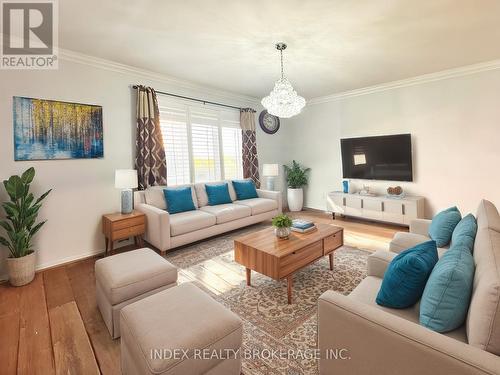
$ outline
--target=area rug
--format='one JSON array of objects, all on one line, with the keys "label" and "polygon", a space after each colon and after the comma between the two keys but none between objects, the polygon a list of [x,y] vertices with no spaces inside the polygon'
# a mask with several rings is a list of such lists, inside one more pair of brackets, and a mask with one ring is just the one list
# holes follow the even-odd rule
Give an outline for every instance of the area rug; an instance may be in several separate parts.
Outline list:
[{"label": "area rug", "polygon": [[[218,301],[240,316],[244,323],[243,350],[247,353],[254,353],[243,357],[242,373],[246,375],[317,374],[317,364],[315,359],[304,355],[316,347],[316,306],[319,295],[328,290],[333,290],[345,295],[351,292],[366,275],[366,263],[369,252],[345,246],[335,251],[335,262],[334,271],[330,271],[327,256],[294,274],[293,295],[293,304],[287,305],[287,290],[285,281],[278,282],[265,276],[252,272],[252,287],[247,287],[245,281],[245,269],[234,261],[233,250],[233,239],[247,233],[265,228],[265,225],[256,225],[178,249],[167,254],[165,258],[181,269],[180,273],[210,294]],[[273,356],[277,351],[294,353],[290,356]]]}]

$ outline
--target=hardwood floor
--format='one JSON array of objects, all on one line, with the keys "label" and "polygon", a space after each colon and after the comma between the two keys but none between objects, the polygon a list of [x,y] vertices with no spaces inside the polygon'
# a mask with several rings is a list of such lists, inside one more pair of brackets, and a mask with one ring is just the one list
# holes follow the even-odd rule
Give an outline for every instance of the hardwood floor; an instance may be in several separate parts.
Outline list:
[{"label": "hardwood floor", "polygon": [[[97,308],[95,297],[95,284],[94,269],[95,257],[40,272],[36,276],[33,282],[27,286],[15,288],[6,283],[0,284],[0,373],[5,375],[16,374],[120,374],[120,340],[112,340]],[[389,225],[337,218],[334,222],[329,214],[312,211],[291,214],[291,216],[314,220],[318,222],[334,224],[344,228],[344,241],[347,245],[371,251],[386,250],[395,232],[406,229]],[[208,260],[186,271],[182,270],[179,275],[179,282],[197,280],[216,293],[223,292],[245,280],[245,271],[243,267],[222,265],[212,260]],[[120,251],[132,250],[133,246],[127,246]]]}]

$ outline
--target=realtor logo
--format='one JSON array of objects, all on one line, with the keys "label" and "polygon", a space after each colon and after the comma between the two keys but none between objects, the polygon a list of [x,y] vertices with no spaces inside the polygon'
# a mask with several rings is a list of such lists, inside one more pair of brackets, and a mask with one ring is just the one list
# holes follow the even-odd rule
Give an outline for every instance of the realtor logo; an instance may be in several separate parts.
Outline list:
[{"label": "realtor logo", "polygon": [[58,40],[57,9],[57,0],[30,1],[22,0],[3,0],[1,3],[2,41],[0,65],[0,69],[57,69],[57,44]]}]

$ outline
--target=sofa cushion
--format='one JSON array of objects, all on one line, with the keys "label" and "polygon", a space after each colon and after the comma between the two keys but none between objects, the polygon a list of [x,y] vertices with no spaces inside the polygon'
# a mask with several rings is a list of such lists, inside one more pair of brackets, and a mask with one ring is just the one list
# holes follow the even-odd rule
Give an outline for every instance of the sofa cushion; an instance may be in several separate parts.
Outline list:
[{"label": "sofa cushion", "polygon": [[172,237],[191,232],[212,226],[216,224],[216,216],[200,210],[194,210],[170,215],[170,232]]},{"label": "sofa cushion", "polygon": [[475,240],[473,256],[476,267],[475,271],[472,296],[466,323],[469,343],[483,350],[500,355],[500,233],[495,229],[500,221],[500,217],[496,208],[491,202],[484,200],[480,204],[476,216],[478,225],[478,229]]},{"label": "sofa cushion", "polygon": [[203,207],[208,205],[208,198],[205,185],[219,185],[222,183],[228,183],[228,188],[229,194],[233,203],[237,198],[232,183],[229,179],[224,181],[209,182],[203,183],[198,183],[194,184],[194,189],[196,192],[198,207]]},{"label": "sofa cushion", "polygon": [[278,204],[275,200],[264,198],[254,198],[252,199],[248,199],[241,201],[237,201],[233,203],[237,204],[242,205],[249,207],[252,215],[256,215],[274,210],[278,208]]},{"label": "sofa cushion", "polygon": [[[357,301],[384,311],[391,314],[402,318],[416,324],[419,324],[419,313],[420,307],[419,303],[405,309],[395,309],[381,306],[376,303],[376,297],[382,283],[382,278],[371,276],[367,276],[349,295],[349,297]],[[451,337],[465,343],[467,342],[467,338],[466,334],[465,325],[453,331],[445,333],[446,336]]]},{"label": "sofa cushion", "polygon": [[420,324],[428,328],[438,332],[447,332],[455,329],[463,325],[466,317],[470,302],[474,272],[474,263],[470,248],[467,243],[459,242],[455,242],[451,247],[436,264],[428,280],[423,293],[420,306]]},{"label": "sofa cushion", "polygon": [[172,214],[189,211],[196,210],[196,207],[192,198],[191,187],[176,187],[172,188],[167,188],[163,190],[165,197],[167,207],[167,211]]},{"label": "sofa cushion", "polygon": [[211,206],[232,203],[232,201],[228,189],[228,183],[222,183],[217,185],[205,185],[205,189],[208,197],[208,205]]},{"label": "sofa cushion", "polygon": [[384,275],[382,285],[376,299],[377,304],[388,307],[395,308],[406,308],[415,304],[421,297],[428,278],[434,266],[438,260],[437,250],[435,241],[428,241],[404,251],[396,256],[389,265]]},{"label": "sofa cushion", "polygon": [[[167,188],[167,186],[152,186],[144,191],[145,199],[145,203],[153,206],[163,210],[167,210],[167,206],[163,190]],[[198,207],[197,199],[193,185],[187,184],[183,185],[179,185],[175,187],[191,187],[191,192],[194,205]]]},{"label": "sofa cushion", "polygon": [[95,274],[96,280],[110,303],[114,305],[133,298],[151,290],[177,282],[177,268],[171,264],[162,257],[152,250],[148,248],[143,248],[103,258],[96,261],[95,266]]},{"label": "sofa cushion", "polygon": [[451,244],[452,246],[460,244],[466,245],[469,250],[472,254],[474,242],[477,231],[477,223],[475,218],[472,214],[468,214],[458,223],[453,232],[452,237]]},{"label": "sofa cushion", "polygon": [[[397,232],[392,240],[390,244],[390,252],[400,253],[405,250],[415,246],[421,243],[426,242],[430,240],[430,238],[426,236],[418,234],[405,232]],[[445,246],[441,248],[437,248],[438,255],[440,258],[449,247]]]},{"label": "sofa cushion", "polygon": [[251,216],[251,211],[250,207],[245,206],[231,203],[229,204],[225,204],[213,206],[205,206],[200,208],[200,210],[211,214],[216,216],[216,224],[221,224],[232,221],[240,219],[246,217]]},{"label": "sofa cushion", "polygon": [[[232,353],[240,349],[242,342],[242,321],[238,316],[191,283],[185,283],[175,287],[155,294],[122,309],[120,324],[122,328],[122,356],[124,346],[128,355],[132,356],[138,370],[134,371],[124,371],[124,373],[159,374],[167,375],[182,374],[208,374],[218,364],[224,360],[223,355],[227,357]],[[178,351],[181,355],[169,356],[165,355],[155,357],[150,354],[155,350],[171,353]],[[205,350],[209,357],[202,360],[195,357],[194,350]],[[241,373],[240,371],[232,372],[216,371],[212,373],[223,374]],[[189,350],[186,358],[180,350]],[[214,353],[220,356],[209,356]]]},{"label": "sofa cushion", "polygon": [[452,207],[440,212],[436,215],[434,217],[429,228],[429,237],[436,241],[437,247],[442,247],[449,244],[451,240],[453,231],[461,219],[461,215],[457,207]]},{"label": "sofa cushion", "polygon": [[258,196],[256,189],[255,184],[253,180],[248,179],[246,180],[233,180],[232,183],[236,193],[237,199],[241,201],[242,200],[257,198]]}]

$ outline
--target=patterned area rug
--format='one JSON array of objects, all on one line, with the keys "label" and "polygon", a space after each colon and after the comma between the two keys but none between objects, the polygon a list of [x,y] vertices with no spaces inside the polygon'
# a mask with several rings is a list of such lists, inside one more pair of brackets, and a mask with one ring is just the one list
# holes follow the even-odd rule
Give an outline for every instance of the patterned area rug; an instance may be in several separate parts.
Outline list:
[{"label": "patterned area rug", "polygon": [[[243,375],[304,374],[317,374],[317,365],[315,359],[299,358],[291,358],[283,359],[269,358],[270,350],[293,350],[304,353],[316,347],[316,305],[319,295],[328,290],[333,290],[346,295],[354,289],[365,276],[366,262],[369,252],[346,246],[336,250],[334,271],[330,271],[327,256],[294,274],[293,295],[293,305],[287,305],[287,294],[286,281],[278,282],[265,276],[252,272],[252,287],[247,287],[245,281],[245,269],[234,261],[233,239],[246,233],[264,229],[265,225],[257,225],[172,251],[166,255],[166,259],[180,268],[183,274],[192,275],[195,283],[242,318],[244,322],[243,349],[255,351],[261,355],[250,359],[243,359]],[[203,280],[207,268],[219,274],[226,286],[222,292],[209,288]]]}]

